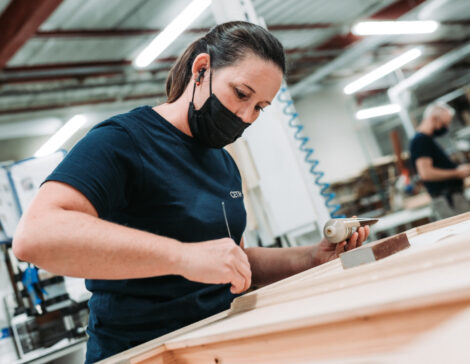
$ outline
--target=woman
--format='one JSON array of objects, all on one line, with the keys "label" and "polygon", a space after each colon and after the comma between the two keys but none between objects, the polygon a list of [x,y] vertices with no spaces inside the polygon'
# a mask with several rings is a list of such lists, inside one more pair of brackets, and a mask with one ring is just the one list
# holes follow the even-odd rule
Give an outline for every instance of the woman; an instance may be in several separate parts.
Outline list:
[{"label": "woman", "polygon": [[[142,107],[114,117],[96,126],[78,143],[46,181],[20,223],[13,244],[16,256],[57,274],[87,278],[86,286],[92,292],[88,330],[87,363],[97,361],[226,309],[234,297],[254,285],[267,284],[335,258],[340,252],[361,245],[368,235],[368,228],[360,230],[348,241],[335,246],[324,241],[315,246],[286,249],[243,248],[242,236],[246,222],[243,200],[236,191],[241,191],[241,178],[235,163],[222,147],[234,141],[272,101],[280,87],[285,70],[284,52],[280,42],[263,28],[246,22],[231,22],[216,26],[207,34],[190,45],[174,65],[167,80],[168,102],[153,108]],[[223,202],[233,239],[228,238],[221,202]]]}]

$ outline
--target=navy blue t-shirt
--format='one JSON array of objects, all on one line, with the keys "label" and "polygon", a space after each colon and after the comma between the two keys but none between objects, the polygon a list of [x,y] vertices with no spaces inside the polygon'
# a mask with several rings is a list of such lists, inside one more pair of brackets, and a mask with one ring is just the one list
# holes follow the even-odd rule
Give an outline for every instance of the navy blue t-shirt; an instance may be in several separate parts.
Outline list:
[{"label": "navy blue t-shirt", "polygon": [[[454,169],[458,166],[451,161],[447,155],[435,141],[433,137],[427,135],[422,133],[417,133],[411,141],[410,148],[410,156],[413,167],[417,170],[415,161],[421,157],[428,157],[432,159],[433,167],[443,169]],[[461,179],[448,179],[450,180],[436,181],[435,182],[423,181],[423,182],[430,195],[437,196],[462,191],[463,184]]]},{"label": "navy blue t-shirt", "polygon": [[[111,118],[95,126],[68,154],[63,161],[46,180],[64,182],[82,192],[96,209],[100,218],[188,243],[228,237],[222,206],[224,202],[232,237],[238,245],[246,224],[246,214],[241,193],[232,192],[242,191],[240,174],[234,161],[225,150],[205,147],[179,130],[148,106],[144,106]],[[89,303],[90,311],[89,333],[91,341],[95,335],[112,340],[128,340],[135,344],[149,340],[219,312],[228,308],[234,296],[230,292],[230,285],[212,285],[193,282],[179,276],[174,275],[139,279],[117,280],[86,280],[86,287],[93,293]],[[101,359],[105,354],[97,354],[86,361]],[[128,347],[117,347],[114,351],[122,351]]]}]

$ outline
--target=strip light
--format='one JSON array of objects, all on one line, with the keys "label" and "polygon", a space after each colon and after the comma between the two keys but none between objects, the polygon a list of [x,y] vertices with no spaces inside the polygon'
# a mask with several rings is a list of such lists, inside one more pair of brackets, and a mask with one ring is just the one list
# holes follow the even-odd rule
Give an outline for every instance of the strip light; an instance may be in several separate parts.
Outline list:
[{"label": "strip light", "polygon": [[178,36],[211,4],[211,0],[193,0],[162,32],[156,36],[148,46],[140,52],[133,62],[134,66],[138,68],[142,68],[146,67],[154,61]]},{"label": "strip light", "polygon": [[402,110],[401,109],[400,105],[396,104],[387,104],[389,105],[384,105],[376,107],[365,109],[360,110],[356,112],[356,118],[360,120],[373,118],[376,117],[394,114],[398,113]]},{"label": "strip light", "polygon": [[52,136],[34,155],[36,157],[46,156],[55,152],[75,133],[86,123],[87,119],[84,115],[75,115]]},{"label": "strip light", "polygon": [[430,20],[431,21],[372,21],[360,22],[352,27],[352,33],[359,36],[370,35],[377,35],[419,34],[426,34],[435,32],[439,26],[439,22]]},{"label": "strip light", "polygon": [[419,57],[422,53],[421,49],[417,48],[413,48],[392,60],[386,63],[374,70],[349,84],[343,89],[346,94],[352,94],[390,73],[398,69],[404,65],[410,62]]}]

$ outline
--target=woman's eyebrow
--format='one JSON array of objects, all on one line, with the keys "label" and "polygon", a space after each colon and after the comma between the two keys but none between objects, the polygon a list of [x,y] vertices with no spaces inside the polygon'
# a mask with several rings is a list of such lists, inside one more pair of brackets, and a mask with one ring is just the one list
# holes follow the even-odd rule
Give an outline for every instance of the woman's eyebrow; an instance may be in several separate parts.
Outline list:
[{"label": "woman's eyebrow", "polygon": [[[253,88],[245,83],[242,83],[242,85],[243,85],[249,89],[253,92],[254,95],[256,92]],[[269,105],[270,105],[272,104],[268,101],[261,101],[268,104]]]},{"label": "woman's eyebrow", "polygon": [[241,85],[243,85],[249,89],[254,93],[256,93],[256,92],[253,88],[248,85],[244,83]]}]

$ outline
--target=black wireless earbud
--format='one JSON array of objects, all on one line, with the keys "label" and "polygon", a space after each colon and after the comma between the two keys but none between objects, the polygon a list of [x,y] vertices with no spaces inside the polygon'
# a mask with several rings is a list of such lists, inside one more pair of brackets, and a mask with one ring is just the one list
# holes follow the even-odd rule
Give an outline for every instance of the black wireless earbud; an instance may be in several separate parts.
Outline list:
[{"label": "black wireless earbud", "polygon": [[199,73],[195,81],[198,86],[200,83],[201,78],[203,77],[206,70],[207,69],[202,68],[199,72]]}]

